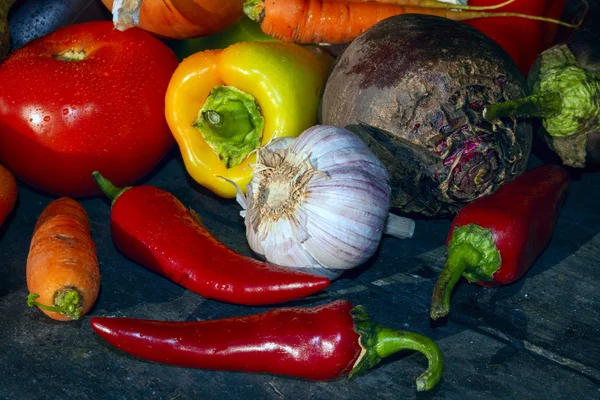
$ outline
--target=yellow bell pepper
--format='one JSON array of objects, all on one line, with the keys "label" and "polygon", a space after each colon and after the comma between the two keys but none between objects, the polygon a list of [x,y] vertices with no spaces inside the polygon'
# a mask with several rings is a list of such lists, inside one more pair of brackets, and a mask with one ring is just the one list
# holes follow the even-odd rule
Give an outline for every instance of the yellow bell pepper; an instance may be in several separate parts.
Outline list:
[{"label": "yellow bell pepper", "polygon": [[236,188],[224,178],[233,182],[244,192],[252,177],[252,165],[256,159],[254,150],[277,137],[296,136],[317,123],[317,116],[320,99],[333,58],[318,48],[310,48],[291,43],[277,42],[241,42],[220,50],[209,50],[197,53],[184,59],[174,73],[167,89],[165,107],[166,119],[179,147],[187,171],[195,181],[222,197],[233,198],[236,194]]}]

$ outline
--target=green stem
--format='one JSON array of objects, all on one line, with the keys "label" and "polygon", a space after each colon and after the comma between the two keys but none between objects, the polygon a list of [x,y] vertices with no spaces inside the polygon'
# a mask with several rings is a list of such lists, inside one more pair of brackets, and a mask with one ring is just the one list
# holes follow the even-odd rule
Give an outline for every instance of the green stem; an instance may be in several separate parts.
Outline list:
[{"label": "green stem", "polygon": [[440,275],[433,291],[430,313],[431,318],[435,320],[445,316],[449,313],[450,305],[450,299],[453,288],[466,270],[477,268],[481,259],[481,253],[470,244],[459,244],[450,251],[445,266]]},{"label": "green stem", "polygon": [[65,315],[72,320],[76,320],[80,318],[82,310],[81,303],[82,305],[82,297],[80,292],[75,288],[71,287],[69,288],[64,288],[58,291],[55,295],[53,306],[48,306],[37,302],[36,300],[40,295],[36,293],[30,293],[27,298],[27,303],[30,308],[36,306],[39,308],[47,311],[56,312],[62,315]]},{"label": "green stem", "polygon": [[202,114],[205,120],[211,127],[216,128],[221,127],[225,118],[224,117],[223,115],[218,112],[214,110],[209,110],[202,113]]},{"label": "green stem", "polygon": [[264,0],[246,0],[243,5],[243,10],[246,15],[252,20],[256,22],[261,23],[264,18]]},{"label": "green stem", "polygon": [[213,88],[206,100],[193,126],[198,129],[204,140],[215,152],[227,168],[238,164],[247,157],[249,153],[259,147],[264,125],[264,121],[254,97],[232,86],[218,86]]},{"label": "green stem", "polygon": [[84,49],[79,50],[71,49],[59,54],[55,54],[53,57],[58,60],[70,62],[81,61],[85,60],[87,57],[87,53]]},{"label": "green stem", "polygon": [[354,319],[355,330],[360,336],[360,344],[364,351],[358,359],[349,375],[350,379],[365,373],[376,365],[384,358],[403,350],[413,350],[422,353],[428,360],[428,369],[416,379],[417,391],[426,391],[431,389],[440,381],[443,370],[443,356],[437,344],[427,337],[416,333],[388,328],[372,323],[363,306],[358,306],[350,311]]},{"label": "green stem", "polygon": [[557,115],[561,112],[563,103],[562,96],[556,91],[542,93],[519,99],[498,103],[491,104],[486,107],[483,112],[483,117],[490,121],[505,117],[510,117],[514,118],[523,117],[538,117],[545,118]]},{"label": "green stem", "polygon": [[114,204],[116,200],[122,193],[131,188],[130,186],[123,188],[119,188],[114,185],[99,172],[97,171],[93,171],[92,176],[94,180],[97,184],[103,193],[111,200],[111,204]]},{"label": "green stem", "polygon": [[447,249],[448,257],[444,268],[441,273],[433,292],[430,314],[434,320],[447,315],[450,307],[450,297],[453,289],[462,275],[470,282],[487,282],[493,280],[493,276],[503,264],[491,229],[482,227],[474,223],[454,227]]}]

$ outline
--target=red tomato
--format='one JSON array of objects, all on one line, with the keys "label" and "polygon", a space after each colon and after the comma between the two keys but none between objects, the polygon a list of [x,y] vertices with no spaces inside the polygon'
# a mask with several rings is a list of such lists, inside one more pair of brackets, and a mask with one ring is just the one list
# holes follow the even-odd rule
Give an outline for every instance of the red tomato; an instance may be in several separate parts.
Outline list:
[{"label": "red tomato", "polygon": [[[164,96],[171,76],[178,64],[178,59],[166,45],[149,33],[136,28],[122,32],[114,29],[111,21],[96,21],[67,26],[33,41],[9,55],[0,66],[0,161],[25,182],[54,195],[80,197],[100,193],[90,174],[96,169],[119,186],[127,186],[150,172],[175,143],[164,117]],[[69,51],[84,59],[66,60]]]}]

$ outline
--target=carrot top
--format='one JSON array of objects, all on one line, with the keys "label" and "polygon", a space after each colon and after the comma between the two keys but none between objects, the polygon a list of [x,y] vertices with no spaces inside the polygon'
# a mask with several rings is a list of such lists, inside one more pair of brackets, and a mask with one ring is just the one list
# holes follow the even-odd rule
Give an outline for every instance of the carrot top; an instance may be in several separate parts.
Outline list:
[{"label": "carrot top", "polygon": [[245,14],[252,20],[261,23],[264,18],[265,8],[265,4],[263,0],[246,0],[243,5],[243,9]]},{"label": "carrot top", "polygon": [[75,288],[63,288],[56,293],[53,306],[48,306],[37,302],[36,299],[41,296],[36,293],[30,293],[27,298],[27,305],[30,307],[38,307],[45,310],[58,313],[66,316],[72,320],[76,320],[80,318],[82,310],[82,297],[79,291]]}]

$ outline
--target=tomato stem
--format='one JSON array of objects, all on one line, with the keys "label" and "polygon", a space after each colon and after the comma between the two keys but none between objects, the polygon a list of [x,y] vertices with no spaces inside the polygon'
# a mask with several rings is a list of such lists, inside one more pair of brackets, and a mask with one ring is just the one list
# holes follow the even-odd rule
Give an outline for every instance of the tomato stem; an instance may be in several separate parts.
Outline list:
[{"label": "tomato stem", "polygon": [[78,50],[74,49],[70,49],[62,53],[54,55],[53,57],[58,60],[65,61],[81,61],[86,59],[87,57],[87,52],[83,49]]}]

